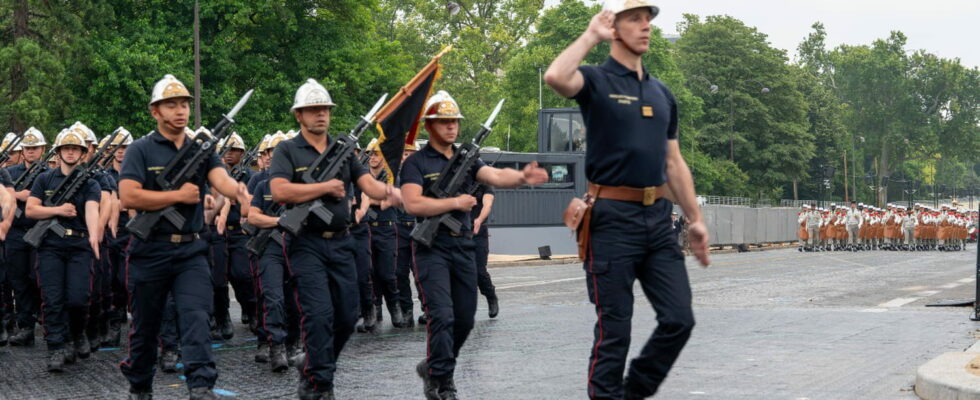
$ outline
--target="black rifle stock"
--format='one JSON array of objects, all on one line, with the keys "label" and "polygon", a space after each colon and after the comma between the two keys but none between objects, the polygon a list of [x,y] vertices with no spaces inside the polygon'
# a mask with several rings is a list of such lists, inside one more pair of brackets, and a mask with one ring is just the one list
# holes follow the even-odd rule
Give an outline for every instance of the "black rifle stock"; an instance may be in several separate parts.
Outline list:
[{"label": "black rifle stock", "polygon": [[[439,178],[424,192],[424,196],[441,199],[454,197],[464,193],[471,193],[474,187],[463,187],[470,170],[480,156],[480,146],[492,130],[492,125],[503,104],[504,100],[502,99],[470,143],[465,143],[460,146],[440,173]],[[411,233],[413,239],[427,246],[431,246],[440,226],[445,226],[455,233],[460,233],[463,223],[455,218],[449,212],[440,215],[429,217],[417,224]]]},{"label": "black rifle stock", "polygon": [[[50,195],[46,196],[43,205],[47,207],[57,207],[71,200],[99,168],[99,164],[110,144],[119,133],[118,129],[111,135],[109,140],[97,149],[96,153],[85,163],[75,168],[71,172],[55,189]],[[54,233],[60,237],[64,237],[67,231],[59,222],[56,216],[48,219],[38,221],[34,226],[25,233],[24,241],[33,247],[38,248],[49,231]]]},{"label": "black rifle stock", "polygon": [[[228,135],[228,130],[234,123],[233,118],[247,102],[254,90],[250,89],[239,101],[228,114],[224,115],[211,131],[212,137],[202,133],[196,135],[192,138],[185,138],[185,143],[180,149],[177,154],[156,178],[157,183],[162,191],[170,191],[179,189],[183,184],[190,181],[199,170],[201,165],[211,156],[214,148],[219,141]],[[139,213],[127,223],[126,227],[130,233],[143,240],[147,240],[150,236],[154,227],[164,218],[180,230],[186,221],[182,215],[172,205],[158,211],[144,211]]]},{"label": "black rifle stock", "polygon": [[[56,154],[52,148],[42,159],[33,162],[21,176],[14,182],[13,186],[16,192],[28,190],[32,187],[35,180],[46,169],[47,163]],[[19,208],[15,212],[15,218],[19,218],[23,215],[23,211]]]},{"label": "black rifle stock", "polygon": [[[358,123],[349,133],[342,135],[332,142],[328,148],[317,157],[304,173],[301,178],[304,184],[326,182],[338,176],[358,146],[358,140],[361,134],[371,126],[375,114],[387,98],[385,93],[374,106]],[[327,224],[331,223],[334,217],[333,213],[329,211],[320,198],[304,203],[295,205],[285,211],[278,221],[278,225],[293,235],[299,234],[308,216],[312,214]]]},{"label": "black rifle stock", "polygon": [[[253,234],[246,244],[246,249],[254,255],[261,256],[264,252],[270,239],[274,240],[282,246],[285,245],[281,232],[275,227],[269,228],[262,228]],[[270,216],[280,216],[285,208],[280,204],[276,204],[270,213]]]}]

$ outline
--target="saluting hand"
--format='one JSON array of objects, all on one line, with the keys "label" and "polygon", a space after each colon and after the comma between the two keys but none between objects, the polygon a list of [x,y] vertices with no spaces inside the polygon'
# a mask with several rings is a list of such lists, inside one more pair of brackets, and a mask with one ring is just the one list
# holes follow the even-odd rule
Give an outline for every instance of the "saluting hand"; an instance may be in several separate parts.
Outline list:
[{"label": "saluting hand", "polygon": [[476,205],[477,201],[475,197],[466,193],[455,198],[455,209],[462,211],[470,211]]},{"label": "saluting hand", "polygon": [[197,185],[187,182],[182,185],[178,191],[177,196],[179,202],[185,204],[197,204],[200,200],[200,191]]},{"label": "saluting hand", "polygon": [[65,203],[58,207],[57,214],[63,217],[73,218],[77,216],[77,212],[74,204],[69,203]]},{"label": "saluting hand", "polygon": [[603,10],[597,14],[592,18],[586,31],[586,33],[593,35],[597,39],[601,41],[608,41],[613,40],[615,15],[611,10]]},{"label": "saluting hand", "polygon": [[522,171],[524,183],[528,185],[538,185],[547,182],[549,178],[547,171],[539,166],[537,162],[533,161],[525,166]]},{"label": "saluting hand", "polygon": [[709,235],[705,223],[701,221],[689,224],[687,237],[691,249],[695,256],[703,267],[707,267],[710,265],[708,245]]}]

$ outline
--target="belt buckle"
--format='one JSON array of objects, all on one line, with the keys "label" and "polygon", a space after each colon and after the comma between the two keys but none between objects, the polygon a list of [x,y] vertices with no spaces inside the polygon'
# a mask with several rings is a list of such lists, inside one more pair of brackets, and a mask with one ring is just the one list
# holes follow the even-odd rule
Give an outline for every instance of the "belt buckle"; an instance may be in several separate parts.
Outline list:
[{"label": "belt buckle", "polygon": [[332,239],[335,235],[336,232],[329,231],[325,231],[324,233],[323,231],[322,237],[326,239]]},{"label": "belt buckle", "polygon": [[71,229],[66,229],[65,232],[65,236],[73,236],[73,230]]},{"label": "belt buckle", "polygon": [[182,235],[178,234],[171,234],[170,238],[170,242],[174,244],[178,244],[181,243]]},{"label": "belt buckle", "polygon": [[643,206],[650,206],[656,201],[657,187],[653,186],[643,188]]},{"label": "belt buckle", "polygon": [[377,222],[371,222],[370,225],[374,227],[378,227],[379,225],[379,223]]}]

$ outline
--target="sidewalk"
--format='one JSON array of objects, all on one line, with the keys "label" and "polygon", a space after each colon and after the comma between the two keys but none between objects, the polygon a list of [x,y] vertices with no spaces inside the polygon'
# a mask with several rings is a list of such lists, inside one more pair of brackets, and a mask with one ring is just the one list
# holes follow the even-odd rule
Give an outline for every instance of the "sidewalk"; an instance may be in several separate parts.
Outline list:
[{"label": "sidewalk", "polygon": [[980,400],[980,341],[964,351],[945,353],[929,361],[918,368],[916,376],[915,389],[916,395],[925,400]]}]

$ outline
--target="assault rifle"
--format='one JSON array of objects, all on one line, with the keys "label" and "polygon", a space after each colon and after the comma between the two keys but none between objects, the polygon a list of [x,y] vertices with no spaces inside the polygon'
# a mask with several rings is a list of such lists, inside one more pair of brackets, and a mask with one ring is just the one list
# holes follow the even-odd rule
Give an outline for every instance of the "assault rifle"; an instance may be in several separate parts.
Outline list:
[{"label": "assault rifle", "polygon": [[258,154],[258,146],[256,146],[244,153],[240,160],[238,164],[231,168],[230,175],[234,180],[239,181],[245,176],[247,170],[249,170],[252,162],[254,161]]},{"label": "assault rifle", "polygon": [[[43,205],[47,207],[57,207],[70,201],[97,171],[101,160],[111,143],[119,133],[118,129],[112,135],[108,141],[98,148],[94,156],[87,162],[73,169],[67,177],[57,186],[53,192],[44,199]],[[57,216],[47,219],[38,221],[24,236],[24,241],[35,248],[39,248],[46,234],[50,231],[63,238],[68,231],[59,223]]]},{"label": "assault rifle", "polygon": [[[285,246],[282,234],[276,227],[259,229],[246,243],[246,249],[255,256],[262,256],[267,246],[270,239],[274,240],[282,246]],[[270,212],[270,216],[278,217],[281,216],[285,208],[281,203],[277,203]]]},{"label": "assault rifle", "polygon": [[2,166],[8,161],[10,156],[10,152],[21,142],[27,131],[21,133],[12,140],[3,150],[0,154],[0,166]]},{"label": "assault rifle", "polygon": [[[236,104],[212,129],[212,137],[202,133],[194,136],[192,140],[185,138],[185,142],[177,154],[156,178],[157,183],[162,191],[170,191],[179,189],[183,184],[190,181],[200,170],[201,165],[212,156],[215,145],[229,133],[228,128],[235,123],[233,119],[249,99],[254,91],[250,89]],[[154,227],[163,218],[179,229],[185,224],[185,218],[171,205],[161,210],[140,212],[125,225],[128,231],[143,240],[148,240]]]},{"label": "assault rifle", "polygon": [[[503,98],[498,104],[471,142],[462,144],[456,151],[441,172],[439,178],[425,191],[424,196],[435,198],[452,198],[464,193],[471,193],[474,187],[463,187],[472,167],[480,156],[480,147],[482,143],[492,130],[492,125],[504,102]],[[413,239],[427,246],[431,246],[440,226],[444,225],[458,235],[463,224],[448,212],[443,214],[426,218],[420,223],[416,225],[410,235]]]},{"label": "assault rifle", "polygon": [[[13,186],[16,192],[28,190],[32,187],[35,180],[40,174],[46,170],[48,161],[54,157],[55,155],[54,149],[51,149],[43,158],[33,162],[21,176],[14,182]],[[15,217],[19,218],[23,215],[23,211],[19,208],[15,212]]]},{"label": "assault rifle", "polygon": [[[302,181],[307,184],[325,182],[337,177],[342,169],[347,167],[347,163],[356,149],[359,136],[372,125],[375,114],[385,102],[388,94],[384,94],[367,114],[363,116],[356,126],[347,134],[338,136],[325,151],[321,153],[302,175]],[[333,213],[326,208],[321,199],[317,199],[304,203],[295,205],[284,212],[279,220],[278,225],[293,235],[299,234],[307,218],[311,213],[327,224],[331,223],[334,217]]]},{"label": "assault rifle", "polygon": [[[369,221],[375,220],[378,216],[378,212],[371,208],[368,208],[362,221],[364,220]],[[376,178],[378,181],[387,182],[387,169],[383,168],[379,174]]]}]

